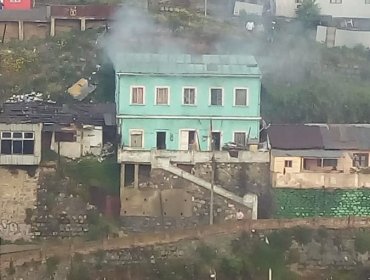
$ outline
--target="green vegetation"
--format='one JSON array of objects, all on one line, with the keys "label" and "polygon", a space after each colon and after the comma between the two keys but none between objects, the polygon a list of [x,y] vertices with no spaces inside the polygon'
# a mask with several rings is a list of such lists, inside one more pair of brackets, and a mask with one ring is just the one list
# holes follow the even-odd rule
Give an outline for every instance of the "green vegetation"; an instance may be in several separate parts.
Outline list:
[{"label": "green vegetation", "polygon": [[308,27],[313,26],[315,26],[315,23],[318,22],[320,11],[319,5],[316,2],[316,0],[303,0],[301,4],[297,9],[296,12],[298,20],[302,21],[304,25]]},{"label": "green vegetation", "polygon": [[99,187],[104,189],[107,194],[119,194],[119,176],[120,172],[119,165],[116,161],[115,157],[111,157],[107,159],[100,162],[94,157],[85,157],[77,161],[73,161],[65,162],[63,169],[66,176],[70,178],[78,184],[81,184],[85,186],[94,186]]},{"label": "green vegetation", "polygon": [[274,190],[276,209],[276,218],[286,218],[303,217],[326,216],[342,217],[353,216],[370,216],[370,190],[365,189],[349,190],[335,190],[313,189],[276,189]]},{"label": "green vegetation", "polygon": [[52,277],[53,280],[53,275],[57,269],[58,265],[60,261],[57,256],[53,256],[46,259],[46,273],[48,277]]},{"label": "green vegetation", "polygon": [[71,265],[70,270],[67,276],[67,280],[88,280],[90,279],[90,275],[89,270],[86,264],[84,264],[82,260],[82,256],[78,254],[77,254],[72,258],[71,263]]},{"label": "green vegetation", "polygon": [[361,232],[359,232],[356,234],[355,241],[355,247],[358,252],[363,253],[370,251],[370,233],[365,231]]}]

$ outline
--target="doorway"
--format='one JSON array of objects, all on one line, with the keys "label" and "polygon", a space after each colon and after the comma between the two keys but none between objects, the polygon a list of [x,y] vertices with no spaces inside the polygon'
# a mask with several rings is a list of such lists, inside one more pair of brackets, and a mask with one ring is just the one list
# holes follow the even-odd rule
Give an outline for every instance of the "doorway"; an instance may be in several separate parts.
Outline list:
[{"label": "doorway", "polygon": [[212,132],[211,146],[212,150],[219,151],[220,151],[221,147],[221,132]]},{"label": "doorway", "polygon": [[156,147],[158,150],[162,150],[166,149],[166,132],[157,132],[156,135]]},{"label": "doorway", "polygon": [[197,140],[197,135],[195,130],[180,130],[180,150],[198,150],[199,148],[199,144]]}]

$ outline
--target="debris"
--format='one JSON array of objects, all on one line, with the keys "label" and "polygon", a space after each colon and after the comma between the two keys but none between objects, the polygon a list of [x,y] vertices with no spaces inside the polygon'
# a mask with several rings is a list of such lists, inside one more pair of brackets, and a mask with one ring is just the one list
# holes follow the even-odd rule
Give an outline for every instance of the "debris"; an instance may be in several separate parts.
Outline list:
[{"label": "debris", "polygon": [[81,101],[84,99],[92,92],[96,89],[96,86],[94,85],[89,84],[88,80],[83,78],[82,78],[68,89],[68,92],[73,98],[78,100]]}]

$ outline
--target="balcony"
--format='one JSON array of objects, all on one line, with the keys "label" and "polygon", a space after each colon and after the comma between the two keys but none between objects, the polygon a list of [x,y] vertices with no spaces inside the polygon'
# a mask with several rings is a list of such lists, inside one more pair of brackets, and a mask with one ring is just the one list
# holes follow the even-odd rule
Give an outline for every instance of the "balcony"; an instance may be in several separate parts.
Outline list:
[{"label": "balcony", "polygon": [[131,163],[150,164],[157,161],[160,158],[168,158],[172,163],[187,164],[191,164],[202,163],[211,161],[214,152],[216,162],[223,163],[269,163],[269,151],[238,151],[235,157],[230,155],[228,151],[217,151],[213,152],[207,151],[196,151],[162,150],[134,150],[120,149],[118,152],[118,163],[124,162]]}]

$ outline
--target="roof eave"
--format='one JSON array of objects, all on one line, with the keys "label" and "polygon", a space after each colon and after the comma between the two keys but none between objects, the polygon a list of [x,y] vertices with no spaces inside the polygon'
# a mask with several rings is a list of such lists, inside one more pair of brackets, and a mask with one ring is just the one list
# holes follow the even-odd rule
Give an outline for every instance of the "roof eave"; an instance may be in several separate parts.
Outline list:
[{"label": "roof eave", "polygon": [[138,76],[151,75],[170,76],[191,76],[189,77],[196,76],[214,76],[221,77],[244,77],[257,78],[261,78],[262,74],[261,73],[255,74],[235,74],[207,73],[147,73],[127,72],[116,72],[116,75],[119,76],[127,75],[132,76]]}]

